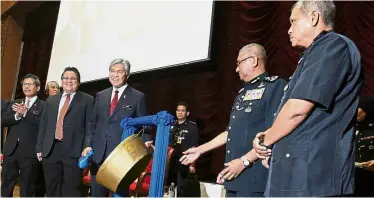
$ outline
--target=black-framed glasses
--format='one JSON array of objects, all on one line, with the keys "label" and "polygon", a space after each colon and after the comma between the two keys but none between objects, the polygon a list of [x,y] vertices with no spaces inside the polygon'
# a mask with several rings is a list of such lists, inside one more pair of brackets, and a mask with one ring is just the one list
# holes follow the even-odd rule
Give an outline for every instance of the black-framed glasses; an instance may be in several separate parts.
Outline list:
[{"label": "black-framed glasses", "polygon": [[251,58],[256,58],[254,56],[250,56],[248,57],[236,62],[237,66],[238,66],[243,62]]}]

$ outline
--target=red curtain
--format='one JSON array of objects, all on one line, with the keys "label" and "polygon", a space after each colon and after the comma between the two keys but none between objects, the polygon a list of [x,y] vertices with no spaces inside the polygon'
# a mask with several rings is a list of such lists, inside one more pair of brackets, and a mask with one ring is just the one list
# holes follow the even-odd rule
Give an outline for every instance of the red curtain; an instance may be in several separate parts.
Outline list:
[{"label": "red curtain", "polygon": [[[262,44],[268,52],[269,64],[268,69],[271,75],[277,75],[287,79],[291,76],[299,59],[301,51],[291,48],[287,32],[290,25],[289,20],[290,10],[294,2],[247,1],[243,2],[236,1],[234,2],[215,2],[216,9],[214,23],[212,61],[206,65],[213,65],[207,69],[201,69],[185,67],[167,70],[173,72],[169,75],[158,72],[135,75],[129,84],[145,93],[147,97],[147,102],[150,113],[156,113],[161,110],[175,111],[175,105],[179,100],[184,100],[190,103],[191,119],[197,121],[201,130],[200,135],[201,143],[207,142],[225,129],[229,119],[229,115],[233,99],[241,87],[241,83],[235,71],[235,63],[238,51],[243,46],[249,43],[256,42]],[[361,53],[365,78],[362,94],[374,96],[374,2],[336,2],[337,9],[336,20],[336,31],[352,39],[358,47]],[[25,47],[22,58],[20,75],[30,72],[38,74],[45,83],[53,39],[54,27],[48,26],[35,31],[25,39]],[[197,163],[199,177],[204,178],[213,178],[222,169],[224,158],[224,148],[220,148],[206,155]],[[49,2],[49,6],[42,5],[42,18],[35,17],[27,21],[28,25],[37,24],[57,16],[57,12],[47,11],[57,7],[59,2]],[[92,94],[110,86],[107,80],[82,85],[82,89]]]}]

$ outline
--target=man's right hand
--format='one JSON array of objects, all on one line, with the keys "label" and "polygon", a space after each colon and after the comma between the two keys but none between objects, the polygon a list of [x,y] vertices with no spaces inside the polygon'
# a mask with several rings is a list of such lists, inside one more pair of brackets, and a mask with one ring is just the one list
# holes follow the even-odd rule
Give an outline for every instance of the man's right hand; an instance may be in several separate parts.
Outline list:
[{"label": "man's right hand", "polygon": [[36,154],[37,156],[38,161],[42,161],[42,153],[38,153]]},{"label": "man's right hand", "polygon": [[180,159],[179,161],[184,165],[190,165],[190,164],[195,162],[200,156],[201,154],[198,148],[197,147],[193,147],[189,149],[182,153],[184,154]]},{"label": "man's right hand", "polygon": [[153,141],[146,141],[145,144],[146,148],[152,148],[154,151],[155,147],[153,144]]}]

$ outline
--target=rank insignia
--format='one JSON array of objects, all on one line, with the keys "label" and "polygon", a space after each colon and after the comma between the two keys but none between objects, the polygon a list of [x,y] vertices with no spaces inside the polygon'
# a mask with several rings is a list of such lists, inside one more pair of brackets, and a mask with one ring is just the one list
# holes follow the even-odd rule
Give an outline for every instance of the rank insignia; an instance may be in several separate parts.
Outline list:
[{"label": "rank insignia", "polygon": [[272,82],[276,80],[277,78],[278,80],[278,76],[272,76],[270,77],[265,77],[265,80],[268,81]]},{"label": "rank insignia", "polygon": [[248,90],[245,95],[243,101],[252,100],[256,100],[261,99],[265,90],[265,88],[262,88],[258,89]]}]

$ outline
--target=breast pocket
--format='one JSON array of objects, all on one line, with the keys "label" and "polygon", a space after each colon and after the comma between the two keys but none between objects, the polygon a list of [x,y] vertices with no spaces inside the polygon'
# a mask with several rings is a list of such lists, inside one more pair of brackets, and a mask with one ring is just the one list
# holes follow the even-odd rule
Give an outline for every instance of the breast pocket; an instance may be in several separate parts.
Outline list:
[{"label": "breast pocket", "polygon": [[309,145],[304,144],[302,145],[289,144],[285,146],[276,145],[271,163],[272,163],[272,174],[271,185],[283,191],[304,191],[307,185],[308,163],[308,157]]},{"label": "breast pocket", "polygon": [[263,121],[265,116],[265,112],[262,107],[263,107],[262,102],[260,101],[244,101],[242,105],[242,110],[246,116],[248,118],[245,120],[249,122],[247,123],[252,123],[251,126],[255,122]]}]

